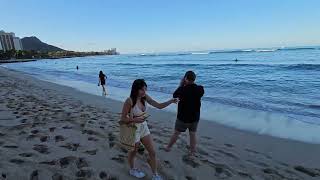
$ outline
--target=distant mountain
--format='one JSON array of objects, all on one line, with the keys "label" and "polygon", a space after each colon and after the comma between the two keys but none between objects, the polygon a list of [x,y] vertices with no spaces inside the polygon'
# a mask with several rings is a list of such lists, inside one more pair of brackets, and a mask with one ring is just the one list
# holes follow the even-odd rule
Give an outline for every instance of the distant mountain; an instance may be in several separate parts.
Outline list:
[{"label": "distant mountain", "polygon": [[36,37],[34,36],[30,36],[32,37],[25,37],[21,39],[21,40],[23,47],[24,50],[32,50],[46,52],[51,52],[62,51],[66,51],[62,49],[45,43],[40,40]]}]

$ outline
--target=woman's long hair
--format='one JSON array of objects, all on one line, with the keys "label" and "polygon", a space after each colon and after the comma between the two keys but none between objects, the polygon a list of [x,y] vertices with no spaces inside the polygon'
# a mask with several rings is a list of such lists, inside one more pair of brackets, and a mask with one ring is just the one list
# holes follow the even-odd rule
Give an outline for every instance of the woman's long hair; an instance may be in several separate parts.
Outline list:
[{"label": "woman's long hair", "polygon": [[[132,107],[134,107],[137,101],[138,96],[139,92],[143,87],[147,87],[147,86],[146,82],[142,79],[137,79],[133,82],[131,90],[130,97],[132,101]],[[141,99],[141,103],[145,106],[146,97],[142,97]]]}]

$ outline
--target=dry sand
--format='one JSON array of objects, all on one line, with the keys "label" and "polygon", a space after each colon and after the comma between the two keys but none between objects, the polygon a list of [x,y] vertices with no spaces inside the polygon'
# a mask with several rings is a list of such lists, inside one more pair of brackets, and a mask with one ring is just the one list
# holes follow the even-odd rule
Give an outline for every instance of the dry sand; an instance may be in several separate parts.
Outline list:
[{"label": "dry sand", "polygon": [[[0,179],[19,180],[27,179],[36,180],[89,179],[119,179],[123,180],[136,179],[128,176],[128,167],[125,152],[118,147],[118,122],[122,103],[109,99],[84,93],[71,88],[35,79],[23,73],[10,70],[0,67]],[[255,134],[230,128],[206,121],[201,121],[199,128],[199,145],[196,157],[188,157],[187,152],[188,137],[185,133],[169,153],[165,152],[161,147],[168,141],[173,129],[175,114],[149,108],[151,116],[148,122],[155,142],[160,173],[166,179],[197,179],[201,180],[214,179],[320,179],[320,145],[310,144]],[[149,174],[145,179],[151,179],[150,169],[146,163],[147,153],[139,154],[136,165]]]}]

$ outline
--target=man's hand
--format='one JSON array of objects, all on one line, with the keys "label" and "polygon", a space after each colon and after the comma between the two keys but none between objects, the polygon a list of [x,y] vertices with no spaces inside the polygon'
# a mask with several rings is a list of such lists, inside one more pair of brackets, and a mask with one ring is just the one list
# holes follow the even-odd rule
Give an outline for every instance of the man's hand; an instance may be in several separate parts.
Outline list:
[{"label": "man's hand", "polygon": [[171,103],[173,103],[177,104],[179,102],[179,98],[172,98],[171,101]]}]

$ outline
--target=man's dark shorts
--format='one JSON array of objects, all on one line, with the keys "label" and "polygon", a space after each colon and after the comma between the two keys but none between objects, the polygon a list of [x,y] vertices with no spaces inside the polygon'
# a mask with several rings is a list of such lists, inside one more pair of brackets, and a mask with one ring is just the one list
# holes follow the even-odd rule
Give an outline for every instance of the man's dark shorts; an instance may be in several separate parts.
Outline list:
[{"label": "man's dark shorts", "polygon": [[185,132],[188,128],[189,132],[195,132],[197,131],[198,121],[191,123],[186,123],[178,119],[176,119],[175,128],[176,131],[181,132]]}]

